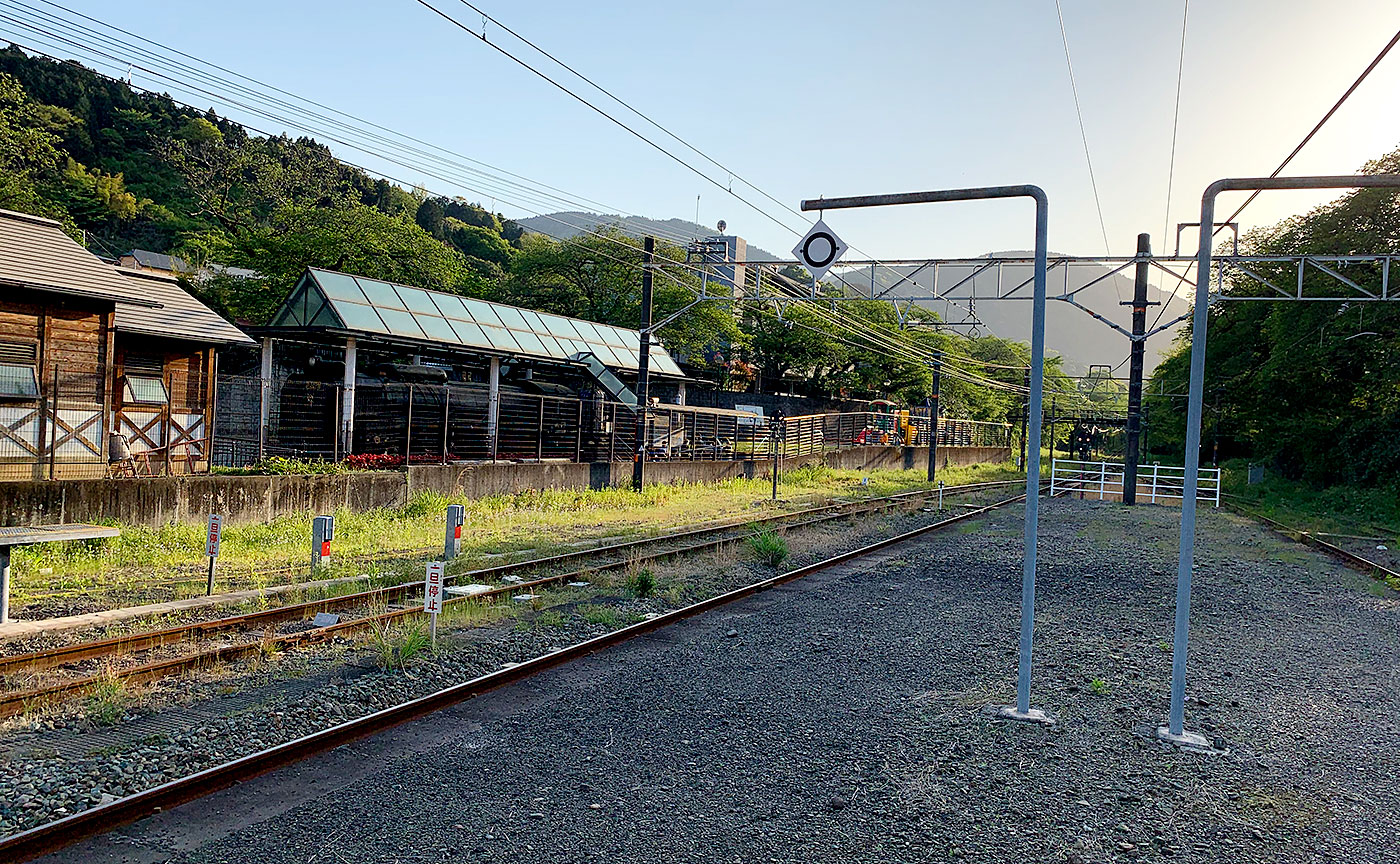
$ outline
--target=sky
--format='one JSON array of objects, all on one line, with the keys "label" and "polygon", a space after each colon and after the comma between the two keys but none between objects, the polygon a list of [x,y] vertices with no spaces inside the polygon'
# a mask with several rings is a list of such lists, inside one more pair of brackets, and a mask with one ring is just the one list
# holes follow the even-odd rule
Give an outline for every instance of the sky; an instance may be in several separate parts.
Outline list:
[{"label": "sky", "polygon": [[[1101,226],[1079,129],[1054,0],[963,2],[742,2],[678,3],[472,0],[482,9],[642,110],[780,203],[770,200],[618,108],[492,24],[487,36],[633,124],[718,181],[706,181],[413,0],[240,0],[238,4],[113,0],[63,0],[65,6],[293,93],[631,215],[694,219],[710,226],[720,219],[749,242],[785,256],[812,218],[791,212],[803,198],[1022,183],[1040,184],[1050,196],[1050,248],[1065,254],[1104,255],[1131,255],[1139,232],[1152,233],[1154,251],[1172,250],[1175,223],[1197,221],[1203,187],[1219,177],[1268,175],[1400,27],[1400,6],[1389,0],[1196,0],[1189,9],[1170,212],[1167,182],[1183,8],[1179,0],[1060,0],[1104,222]],[[827,222],[865,258],[969,257],[1032,245],[1031,202],[998,201],[829,212]],[[1400,145],[1400,48],[1385,60],[1285,173],[1347,174]],[[337,155],[400,180],[480,201],[514,218],[561,208],[427,176],[329,141]],[[1327,200],[1328,193],[1266,192],[1244,212],[1243,229],[1268,224]],[[247,112],[132,69],[133,82],[239,119]],[[479,34],[483,19],[458,0],[431,0]],[[1,19],[0,38],[33,41]],[[1233,192],[1219,206],[1228,214],[1244,197]],[[258,129],[285,131],[262,119]]]}]

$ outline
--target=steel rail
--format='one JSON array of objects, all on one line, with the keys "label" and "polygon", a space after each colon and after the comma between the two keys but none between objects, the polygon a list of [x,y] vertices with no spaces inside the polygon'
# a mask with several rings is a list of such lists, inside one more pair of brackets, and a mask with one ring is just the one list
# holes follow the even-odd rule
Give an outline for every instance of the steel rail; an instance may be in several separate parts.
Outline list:
[{"label": "steel rail", "polygon": [[[370,563],[390,557],[397,557],[402,560],[428,560],[434,556],[438,547],[414,547],[359,553],[337,557],[338,561]],[[220,567],[221,578],[236,580],[272,574],[306,571],[306,563],[286,563],[263,568],[249,567]],[[172,569],[178,572],[190,570],[191,576],[143,583],[149,586],[165,587],[196,583],[203,585],[208,577],[204,570],[206,564],[178,564]],[[31,602],[56,599],[88,594],[86,589],[73,588],[25,595],[26,601]],[[950,489],[973,488],[983,486],[1010,485],[1011,481],[988,481],[983,483],[966,484],[956,487],[944,487]],[[869,500],[882,500],[903,497],[916,497],[925,493],[921,490],[917,490]],[[305,584],[316,584],[291,582],[268,586],[276,588],[287,588]],[[727,523],[731,525],[750,524],[754,519]],[[720,530],[721,525],[704,528],[697,530]],[[957,421],[964,423],[983,423],[987,421]],[[808,511],[791,511],[795,515]],[[998,427],[1008,425],[987,423]],[[584,555],[594,550],[583,550]]]},{"label": "steel rail", "polygon": [[[233,629],[240,629],[302,618],[328,609],[394,600],[421,588],[421,583],[415,581],[234,616],[101,640],[0,657],[0,674],[21,670],[38,671],[87,659],[124,653],[133,653]],[[738,520],[701,527],[663,536],[644,538],[484,568],[447,577],[449,582],[461,579],[481,580],[604,554],[628,551],[639,547],[749,526],[767,524],[833,510],[849,510],[856,512],[911,498],[932,497],[937,490],[915,490],[910,492],[804,509],[757,519]],[[990,481],[944,488],[945,495],[1020,483],[1016,481]]]},{"label": "steel rail", "polygon": [[[14,716],[36,706],[89,689],[114,675],[125,683],[141,683],[262,652],[284,650],[316,644],[348,632],[422,613],[416,606],[366,616],[302,632],[240,643],[148,663],[114,673],[105,673],[22,691],[0,692],[0,717]],[[616,569],[638,562],[659,560],[722,546],[754,535],[749,532],[682,547],[662,549],[645,555],[591,565],[581,569],[494,588],[444,601],[449,604],[493,598],[501,595],[574,580],[601,570]],[[913,497],[932,497],[921,490],[914,496],[909,493],[782,514],[781,518],[827,512],[826,515],[789,524],[784,527],[799,528],[885,508]],[[259,616],[286,611],[287,607],[204,624],[223,625],[202,634],[247,624],[247,618],[258,618],[258,623],[269,623]],[[62,647],[53,651],[86,652],[84,659],[99,655],[92,653],[106,643],[90,643]],[[996,482],[944,488],[944,493],[969,491],[1007,483]],[[172,637],[156,644],[178,644],[181,639]],[[327,601],[314,601],[299,608],[322,606]],[[686,534],[713,533],[719,529],[703,529]],[[684,535],[648,539],[654,543]],[[202,626],[192,625],[165,632],[176,632]],[[144,636],[117,638],[143,641]],[[401,587],[422,588],[417,582]],[[330,599],[340,601],[362,594]],[[72,655],[61,662],[76,662]],[[461,576],[473,576],[483,571],[476,571]],[[521,570],[532,562],[521,562]]]},{"label": "steel rail", "polygon": [[1023,494],[969,511],[698,602],[649,619],[403,703],[125,797],[0,840],[0,860],[22,862],[63,849],[72,844],[338,747],[436,712],[552,668],[737,601],[1007,505],[1026,500]]},{"label": "steel rail", "polygon": [[1290,526],[1228,500],[1222,495],[1221,506],[1245,517],[1252,519],[1297,542],[1320,549],[1354,568],[1385,581],[1400,585],[1400,573],[1320,538],[1318,534]]}]

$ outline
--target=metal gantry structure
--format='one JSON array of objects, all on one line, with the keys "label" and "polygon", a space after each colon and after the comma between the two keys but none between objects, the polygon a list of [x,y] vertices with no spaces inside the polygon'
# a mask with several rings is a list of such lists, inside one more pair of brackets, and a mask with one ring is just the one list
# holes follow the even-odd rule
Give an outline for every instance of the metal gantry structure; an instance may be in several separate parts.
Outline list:
[{"label": "metal gantry structure", "polygon": [[[1027,439],[1040,441],[1043,386],[1045,311],[1048,300],[1070,303],[1127,338],[1132,348],[1128,423],[1132,469],[1137,467],[1135,434],[1140,423],[1142,353],[1145,340],[1190,318],[1192,339],[1174,627],[1170,710],[1167,723],[1157,729],[1159,738],[1190,748],[1211,749],[1210,739],[1184,730],[1184,694],[1195,535],[1208,311],[1212,302],[1400,302],[1400,292],[1391,285],[1392,266],[1400,256],[1385,253],[1345,255],[1240,255],[1237,223],[1214,223],[1214,199],[1223,192],[1241,190],[1400,188],[1400,175],[1245,178],[1216,181],[1204,193],[1200,222],[1177,225],[1177,250],[1172,256],[1152,256],[1148,235],[1140,235],[1137,254],[1129,257],[1046,255],[1047,200],[1038,186],[1014,186],[809,200],[801,202],[804,211],[885,206],[1027,196],[1036,200],[1036,252],[1033,258],[995,257],[844,262],[847,269],[870,266],[872,273],[867,292],[848,290],[824,293],[813,283],[807,296],[764,291],[760,268],[752,294],[708,294],[706,282],[693,302],[666,320],[705,300],[773,303],[780,311],[786,304],[886,300],[894,305],[902,323],[912,305],[933,302],[966,303],[970,312],[978,300],[1028,300],[1033,304]],[[1033,630],[1040,458],[1038,446],[1028,452],[1021,622],[1016,705],[1001,708],[1001,717],[1045,723],[1054,721],[1029,705]],[[1135,271],[1131,329],[1124,328],[1079,301],[1079,293],[1130,268]],[[1149,328],[1146,324],[1148,274],[1153,267],[1177,281],[1168,291],[1194,283],[1191,311]],[[874,268],[881,266],[913,266],[891,286],[877,289]],[[1197,255],[1180,255],[1180,232],[1191,227],[1200,229]],[[1080,265],[1106,270],[1086,283],[1070,288],[1069,270]],[[1234,232],[1230,254],[1213,255],[1213,237],[1222,226]],[[929,293],[894,293],[905,284],[919,291],[917,275],[931,270]],[[957,266],[971,271],[957,276],[951,285],[939,286],[939,270]],[[1005,279],[1007,268],[1031,266],[1031,276]],[[1227,278],[1232,286],[1253,285],[1257,290],[1224,293]],[[1063,275],[1059,292],[1049,292],[1051,273]],[[980,276],[995,281],[992,291],[978,291]],[[774,269],[799,262],[782,260],[757,263]],[[1264,271],[1291,270],[1286,288],[1279,277]],[[1307,277],[1320,274],[1327,289],[1318,289]],[[756,262],[722,262],[754,266]]]},{"label": "metal gantry structure", "polygon": [[[1032,279],[1032,324],[1028,440],[1040,441],[1041,433],[1041,410],[1043,390],[1044,340],[1047,286],[1048,198],[1040,186],[1020,185],[808,200],[801,203],[802,211],[812,211],[1011,198],[1031,198],[1035,203],[1035,241]],[[1054,723],[1042,710],[1030,708],[1030,688],[1037,557],[1040,455],[1038,445],[1028,452],[1025,502],[1023,571],[1018,666],[1017,702],[1012,706],[1000,706],[999,715],[1013,720],[1037,723]]]},{"label": "metal gantry structure", "polygon": [[[1196,289],[1192,314],[1192,334],[1184,460],[1185,474],[1179,542],[1170,711],[1167,725],[1157,729],[1160,738],[1193,747],[1208,748],[1211,742],[1202,735],[1184,730],[1184,699],[1195,538],[1197,492],[1206,351],[1208,331],[1214,210],[1217,197],[1224,192],[1300,189],[1400,188],[1400,175],[1226,178],[1209,185],[1202,196]],[[1389,290],[1390,256],[1363,256],[1363,260],[1379,261],[1381,265],[1381,285],[1368,290],[1350,279],[1342,279],[1355,296],[1340,298],[1352,302],[1385,302],[1400,299]],[[1309,264],[1337,279],[1337,269],[1325,265],[1354,257],[1320,258],[1308,256],[1297,261],[1299,276],[1295,295],[1260,279],[1287,300],[1339,299],[1304,296],[1303,275]],[[1238,299],[1280,299],[1277,296]],[[1274,262],[1291,260],[1272,258]]]}]

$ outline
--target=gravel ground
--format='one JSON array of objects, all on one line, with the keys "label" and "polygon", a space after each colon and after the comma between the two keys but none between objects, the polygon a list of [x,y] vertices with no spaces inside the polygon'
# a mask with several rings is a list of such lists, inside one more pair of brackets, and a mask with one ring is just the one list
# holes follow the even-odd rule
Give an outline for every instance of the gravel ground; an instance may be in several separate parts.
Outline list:
[{"label": "gravel ground", "polygon": [[1060,718],[1051,730],[990,720],[984,706],[1013,696],[1020,543],[1018,508],[985,517],[980,531],[940,533],[746,601],[184,807],[63,852],[54,861],[306,862],[535,861],[567,862],[1054,861],[1400,861],[1400,673],[1393,655],[1400,636],[1400,598],[1376,595],[1367,579],[1227,513],[1203,512],[1187,725],[1227,741],[1228,756],[1180,753],[1150,738],[1166,711],[1176,511],[1074,501],[1045,503],[1033,703]]},{"label": "gravel ground", "polygon": [[[511,608],[519,615],[500,625],[444,633],[443,650],[431,659],[420,659],[404,671],[379,671],[356,642],[340,639],[326,647],[228,667],[203,675],[165,679],[140,693],[140,698],[113,727],[93,723],[93,702],[75,699],[24,725],[12,720],[10,732],[0,735],[0,835],[27,828],[447,686],[598,634],[648,615],[768,577],[774,569],[751,560],[744,543],[720,552],[686,556],[654,568],[658,584],[655,597],[635,599],[619,589],[547,592],[545,618],[535,611]],[[799,565],[928,523],[939,515],[918,510],[829,523],[786,533],[792,556],[783,568]],[[959,498],[959,505],[996,500],[1005,490],[984,490]],[[616,620],[600,623],[585,614],[602,604],[617,610]]]}]

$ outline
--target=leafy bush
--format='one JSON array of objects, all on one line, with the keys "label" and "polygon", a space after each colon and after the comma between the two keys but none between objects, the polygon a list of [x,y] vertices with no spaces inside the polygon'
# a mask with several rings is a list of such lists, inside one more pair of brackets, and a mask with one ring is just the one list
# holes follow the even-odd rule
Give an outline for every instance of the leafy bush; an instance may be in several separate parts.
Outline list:
[{"label": "leafy bush", "polygon": [[655,587],[655,577],[649,569],[641,569],[627,579],[627,589],[634,597],[643,598],[651,595]]},{"label": "leafy bush", "polygon": [[242,475],[317,475],[346,473],[348,467],[339,463],[274,456],[264,459],[241,468],[218,468],[218,473]]},{"label": "leafy bush", "polygon": [[764,529],[748,539],[751,549],[758,560],[771,566],[777,567],[788,557],[789,553],[788,545],[784,537],[770,529]]}]

